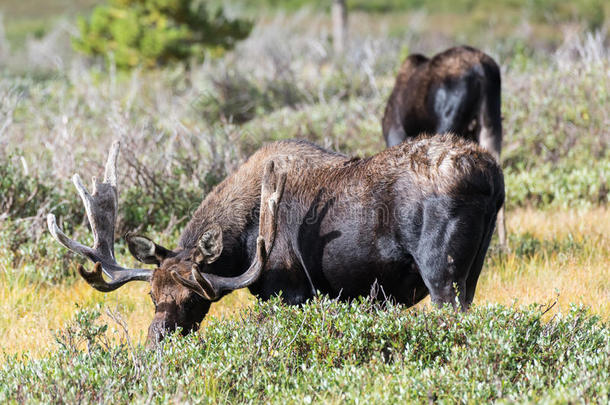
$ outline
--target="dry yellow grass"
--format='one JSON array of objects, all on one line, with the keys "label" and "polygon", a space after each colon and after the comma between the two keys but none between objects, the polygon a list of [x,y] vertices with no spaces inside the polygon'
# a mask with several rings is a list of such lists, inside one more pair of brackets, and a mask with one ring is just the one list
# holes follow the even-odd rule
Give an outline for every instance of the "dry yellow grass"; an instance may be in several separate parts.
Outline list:
[{"label": "dry yellow grass", "polygon": [[[514,251],[501,257],[495,255],[487,264],[480,279],[475,300],[477,304],[489,302],[506,304],[545,303],[558,299],[558,308],[566,308],[571,303],[584,304],[607,319],[610,314],[610,249],[608,238],[610,226],[610,212],[606,207],[582,211],[575,210],[552,212],[547,211],[519,210],[508,213],[508,230],[513,235],[529,234],[536,239],[565,241],[571,239],[576,247],[570,250],[560,249],[542,249],[526,256],[520,256]],[[127,285],[117,292],[104,294],[95,291],[81,281],[69,286],[48,287],[5,279],[5,269],[0,268],[0,351],[7,353],[27,353],[31,356],[39,356],[54,348],[53,332],[69,320],[77,309],[76,305],[87,307],[98,305],[119,312],[128,326],[132,339],[139,341],[144,340],[153,309],[147,294],[148,286],[142,283]],[[226,297],[212,307],[211,316],[226,316],[238,312],[252,303],[254,299],[244,289]],[[119,328],[113,321],[108,320],[109,328],[118,332]]]},{"label": "dry yellow grass", "polygon": [[579,214],[573,211],[554,213],[527,211],[521,212],[511,220],[511,231],[528,232],[539,239],[547,240],[554,239],[565,240],[571,237],[579,250],[575,255],[561,250],[542,253],[523,258],[511,253],[484,271],[477,294],[477,302],[496,302],[508,304],[516,300],[521,304],[550,302],[556,299],[561,308],[567,308],[571,303],[582,304],[590,307],[592,311],[607,318],[610,314],[610,253],[608,235],[610,228],[610,213],[606,208]]},{"label": "dry yellow grass", "polygon": [[[47,287],[31,285],[23,285],[5,286],[0,289],[0,339],[2,343],[0,352],[11,353],[27,352],[31,356],[39,356],[49,351],[54,345],[54,331],[63,326],[73,315],[79,307],[93,307],[101,305],[104,320],[108,323],[111,334],[116,333],[118,338],[123,335],[119,325],[112,321],[106,311],[118,314],[127,325],[131,338],[138,343],[145,340],[148,326],[153,314],[153,306],[148,296],[149,286],[143,283],[133,283],[122,288],[120,292],[105,294],[95,291],[81,280],[69,286]],[[254,299],[245,289],[229,295],[214,305],[210,311],[210,315],[220,317],[235,313],[252,303]]]}]

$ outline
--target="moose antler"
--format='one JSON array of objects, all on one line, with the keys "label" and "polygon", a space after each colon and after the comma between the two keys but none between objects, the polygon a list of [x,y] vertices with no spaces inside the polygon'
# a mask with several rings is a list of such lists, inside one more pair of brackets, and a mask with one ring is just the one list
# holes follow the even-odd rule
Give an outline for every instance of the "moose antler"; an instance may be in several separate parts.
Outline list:
[{"label": "moose antler", "polygon": [[[57,225],[55,215],[49,213],[47,217],[48,227],[53,237],[60,243],[69,249],[88,258],[95,263],[93,271],[88,271],[80,264],[78,268],[79,273],[91,286],[100,291],[105,292],[113,291],[128,282],[137,280],[144,281],[149,281],[153,271],[146,269],[131,269],[122,267],[117,264],[114,255],[114,232],[118,203],[117,178],[116,172],[120,143],[117,141],[112,144],[105,169],[104,181],[100,183],[93,177],[93,191],[91,195],[84,186],[78,174],[73,175],[73,181],[84,204],[94,238],[93,248],[86,246],[66,236]],[[109,277],[110,281],[104,280],[102,273]]]},{"label": "moose antler", "polygon": [[276,174],[274,161],[269,161],[266,166],[262,180],[259,225],[259,234],[257,241],[256,257],[248,270],[238,277],[223,277],[212,274],[202,273],[197,266],[193,266],[192,273],[195,282],[182,277],[177,272],[171,271],[174,279],[209,300],[217,300],[223,292],[247,287],[257,280],[265,266],[270,255],[275,241],[277,229],[277,212],[283,193],[286,180],[286,173]]}]

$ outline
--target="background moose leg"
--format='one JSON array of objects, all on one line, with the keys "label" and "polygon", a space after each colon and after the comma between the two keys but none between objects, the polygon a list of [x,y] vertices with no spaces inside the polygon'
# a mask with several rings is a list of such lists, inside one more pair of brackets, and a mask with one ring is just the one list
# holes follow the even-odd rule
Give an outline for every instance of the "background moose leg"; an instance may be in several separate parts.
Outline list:
[{"label": "background moose leg", "polygon": [[[501,100],[501,84],[500,73],[497,67],[489,64],[483,65],[487,75],[493,79],[488,81],[484,89],[483,101],[479,119],[480,123],[479,137],[478,142],[483,147],[491,153],[501,167],[501,162],[500,158],[501,154],[503,136],[502,131]],[[504,205],[499,210],[497,217],[497,224],[499,243],[503,249],[507,249],[507,237],[504,213]]]}]

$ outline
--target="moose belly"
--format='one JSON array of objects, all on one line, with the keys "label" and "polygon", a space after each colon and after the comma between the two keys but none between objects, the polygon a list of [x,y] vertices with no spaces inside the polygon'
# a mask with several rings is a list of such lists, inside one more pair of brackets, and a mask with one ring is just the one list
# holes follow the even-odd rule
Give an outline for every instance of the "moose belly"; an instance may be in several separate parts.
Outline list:
[{"label": "moose belly", "polygon": [[327,244],[323,252],[321,265],[314,269],[319,273],[313,275],[317,289],[332,296],[348,299],[363,296],[371,296],[378,299],[384,299],[391,298],[401,303],[413,305],[426,296],[428,292],[411,255],[405,253],[397,241],[392,237],[380,235],[375,236],[344,230],[341,235]]}]

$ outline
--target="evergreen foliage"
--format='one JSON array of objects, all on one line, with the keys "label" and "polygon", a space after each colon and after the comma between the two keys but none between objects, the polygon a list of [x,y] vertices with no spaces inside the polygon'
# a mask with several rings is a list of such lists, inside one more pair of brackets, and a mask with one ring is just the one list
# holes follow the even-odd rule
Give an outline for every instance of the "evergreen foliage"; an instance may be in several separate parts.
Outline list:
[{"label": "evergreen foliage", "polygon": [[78,22],[80,37],[74,38],[73,45],[75,49],[89,55],[101,55],[108,60],[113,60],[118,68],[132,68],[138,66],[150,67],[193,58],[202,59],[208,49],[214,55],[222,54],[224,50],[232,48],[237,41],[248,37],[253,24],[247,20],[227,18],[220,7],[214,12],[209,11],[204,0],[109,0],[108,4],[96,7],[89,18],[81,18]]}]

